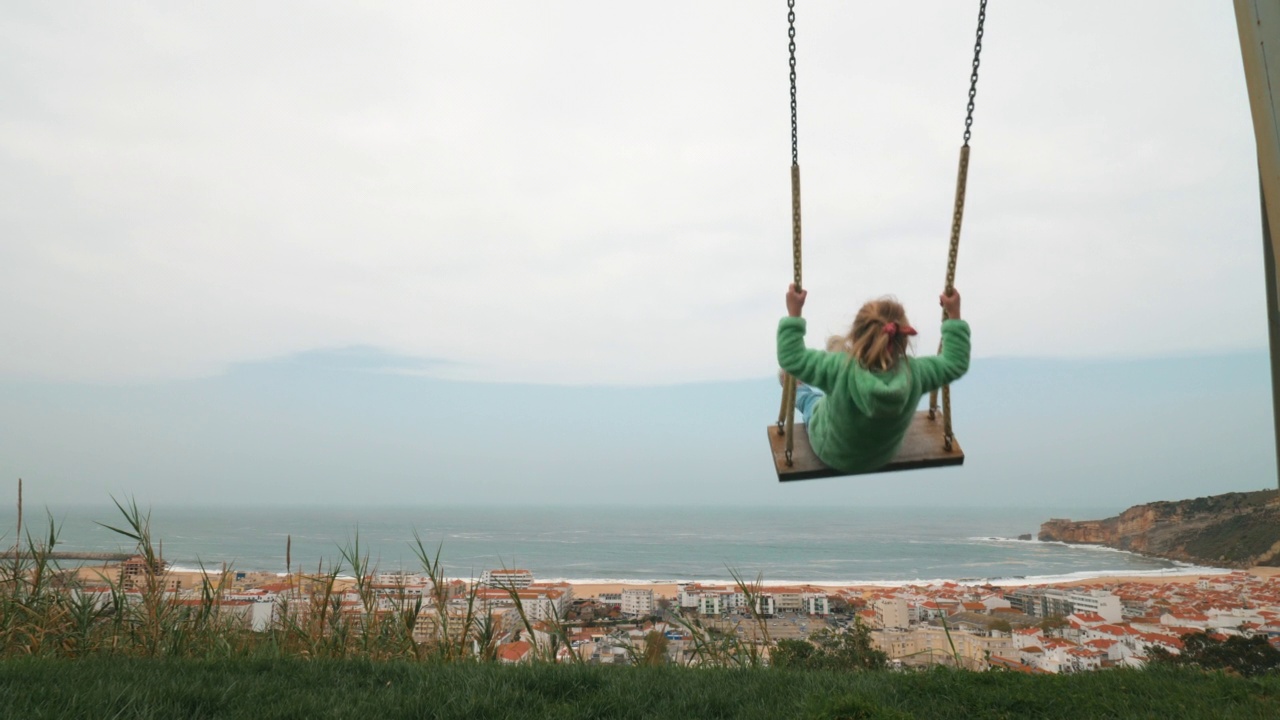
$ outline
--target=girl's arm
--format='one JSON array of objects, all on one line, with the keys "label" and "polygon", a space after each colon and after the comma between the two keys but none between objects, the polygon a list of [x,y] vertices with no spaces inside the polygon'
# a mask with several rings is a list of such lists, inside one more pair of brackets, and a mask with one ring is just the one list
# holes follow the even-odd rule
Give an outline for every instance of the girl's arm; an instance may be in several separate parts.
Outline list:
[{"label": "girl's arm", "polygon": [[807,291],[799,291],[791,284],[785,297],[789,316],[780,321],[777,334],[777,353],[779,366],[803,382],[831,393],[840,363],[840,356],[834,354],[808,349],[804,342],[806,323],[801,316],[804,303],[807,297]]},{"label": "girl's arm", "polygon": [[777,334],[777,358],[780,367],[801,381],[829,393],[833,389],[841,363],[847,360],[848,356],[842,353],[829,353],[807,348],[804,341],[806,322],[803,317],[786,317],[779,322]]},{"label": "girl's arm", "polygon": [[950,293],[940,295],[940,302],[946,313],[947,318],[942,325],[942,350],[939,356],[919,358],[911,361],[912,370],[918,375],[924,392],[930,392],[944,385],[950,384],[964,375],[968,368],[970,357],[970,329],[967,323],[960,318],[960,294],[953,288]]},{"label": "girl's arm", "polygon": [[910,367],[920,381],[923,392],[930,392],[944,385],[950,384],[964,375],[968,369],[970,358],[970,328],[966,321],[958,319],[946,319],[942,325],[942,352],[936,356],[916,358],[910,361]]}]

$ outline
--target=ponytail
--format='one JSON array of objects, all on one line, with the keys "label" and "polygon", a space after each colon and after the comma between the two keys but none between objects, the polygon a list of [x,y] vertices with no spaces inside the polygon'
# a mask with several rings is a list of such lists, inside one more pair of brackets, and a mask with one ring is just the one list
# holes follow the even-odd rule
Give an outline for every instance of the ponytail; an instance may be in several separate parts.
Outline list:
[{"label": "ponytail", "polygon": [[907,321],[905,311],[901,304],[891,298],[882,298],[865,304],[858,313],[848,336],[846,345],[847,351],[862,368],[875,372],[884,372],[893,369],[901,358],[906,355],[910,336],[917,334]]}]

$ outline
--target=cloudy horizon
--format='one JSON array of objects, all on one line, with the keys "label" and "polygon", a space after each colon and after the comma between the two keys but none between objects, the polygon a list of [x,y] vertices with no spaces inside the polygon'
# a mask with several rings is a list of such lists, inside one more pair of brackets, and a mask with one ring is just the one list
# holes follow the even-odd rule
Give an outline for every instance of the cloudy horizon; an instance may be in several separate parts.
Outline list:
[{"label": "cloudy horizon", "polygon": [[[543,437],[538,406],[563,389],[599,431],[578,452],[633,464],[627,478],[663,477],[665,452],[713,478],[706,499],[747,482],[753,503],[819,497],[862,502],[862,490],[779,491],[757,455],[755,432],[776,415],[774,333],[791,273],[786,8],[782,3],[717,1],[619,6],[575,0],[340,4],[295,1],[194,6],[156,2],[17,4],[0,9],[0,331],[0,474],[53,484],[55,498],[113,489],[141,494],[178,475],[213,484],[251,470],[229,487],[251,493],[273,475],[322,477],[341,496],[341,468],[366,467],[394,444],[378,493],[415,486],[420,468],[446,457],[469,484],[487,478],[527,503],[517,480]],[[1159,485],[1124,481],[1157,467],[1187,492],[1274,486],[1269,378],[1257,363],[1268,342],[1254,140],[1233,12],[1213,3],[1091,0],[1064,5],[993,3],[988,10],[958,282],[973,330],[976,373],[1011,360],[1046,369],[1063,360],[1157,367],[1168,357],[1204,390],[1189,394],[1180,379],[1036,425],[1011,421],[993,400],[969,447],[976,462],[944,478],[958,488],[930,496],[938,503],[1018,491],[1017,474],[1050,464],[1060,484],[1073,472],[1098,472],[1096,490],[1117,502]],[[912,6],[805,0],[797,6],[800,150],[804,189],[804,267],[811,346],[847,326],[862,301],[888,293],[902,299],[919,329],[918,352],[934,348],[978,3],[933,0]],[[472,388],[504,423],[498,433],[476,420],[435,456],[412,446],[432,415],[397,404],[402,393],[430,402],[427,386],[451,398],[448,413],[469,413],[458,388]],[[310,386],[308,360],[332,362],[354,347],[396,377],[354,415],[364,426],[310,411],[357,392],[368,373],[332,373]],[[654,430],[657,403],[682,391],[722,408],[674,435]],[[1049,371],[1020,394],[1056,402],[1086,393]],[[1194,373],[1221,357],[1253,358],[1239,379]],[[884,504],[931,491],[932,481],[909,479],[876,498]],[[592,474],[547,463],[538,470],[548,488]],[[998,376],[966,382],[1016,405]],[[243,457],[224,457],[228,433],[257,449]],[[734,478],[704,447],[734,448]],[[1224,475],[1212,478],[1222,442],[1235,449]],[[1005,448],[999,434],[1018,430],[1020,446]],[[636,403],[598,408],[589,397]],[[525,403],[502,408],[505,388]],[[626,480],[604,485],[622,499]]]}]

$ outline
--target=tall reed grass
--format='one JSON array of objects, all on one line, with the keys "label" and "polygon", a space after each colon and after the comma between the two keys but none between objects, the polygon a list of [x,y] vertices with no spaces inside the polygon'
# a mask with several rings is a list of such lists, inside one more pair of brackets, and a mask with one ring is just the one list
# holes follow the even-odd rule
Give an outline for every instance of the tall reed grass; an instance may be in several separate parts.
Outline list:
[{"label": "tall reed grass", "polygon": [[[287,538],[284,588],[270,605],[270,620],[255,632],[245,605],[230,600],[232,570],[224,566],[211,572],[201,563],[200,586],[177,593],[151,526],[151,517],[133,501],[113,500],[120,517],[114,524],[99,523],[133,545],[131,573],[98,571],[87,580],[81,568],[61,568],[53,558],[60,530],[50,514],[38,534],[24,526],[20,483],[18,515],[19,541],[0,563],[0,656],[84,657],[93,656],[216,658],[244,657],[432,661],[446,663],[495,661],[501,642],[522,639],[530,644],[533,662],[585,664],[586,660],[570,639],[573,630],[562,614],[542,613],[534,620],[516,587],[506,587],[510,612],[494,613],[475,582],[457,583],[445,575],[441,544],[432,549],[415,530],[411,548],[426,580],[426,592],[409,592],[404,573],[396,573],[399,583],[390,587],[374,582],[379,573],[357,531],[330,566],[321,561],[312,573],[293,568],[291,538]],[[760,610],[761,578],[751,583],[732,572],[751,619],[751,633],[704,623],[702,618],[674,613],[670,620],[687,638],[683,664],[710,667],[753,668],[767,664],[770,631]],[[631,645],[631,656],[652,665],[664,660]]]}]

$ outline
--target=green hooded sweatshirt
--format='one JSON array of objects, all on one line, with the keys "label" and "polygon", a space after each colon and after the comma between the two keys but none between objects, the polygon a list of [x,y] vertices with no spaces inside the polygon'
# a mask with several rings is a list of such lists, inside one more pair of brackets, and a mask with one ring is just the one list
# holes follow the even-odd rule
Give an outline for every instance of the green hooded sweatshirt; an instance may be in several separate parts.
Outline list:
[{"label": "green hooded sweatshirt", "polygon": [[874,372],[861,367],[846,353],[823,352],[806,348],[804,338],[806,323],[804,318],[785,317],[778,323],[777,354],[780,367],[801,381],[822,390],[826,394],[813,411],[808,429],[810,443],[816,455],[829,466],[845,473],[869,472],[885,464],[895,455],[911,423],[922,395],[958,379],[967,372],[970,356],[970,327],[964,320],[945,320],[942,324],[943,350],[939,356],[906,358],[893,369],[885,372]]}]

